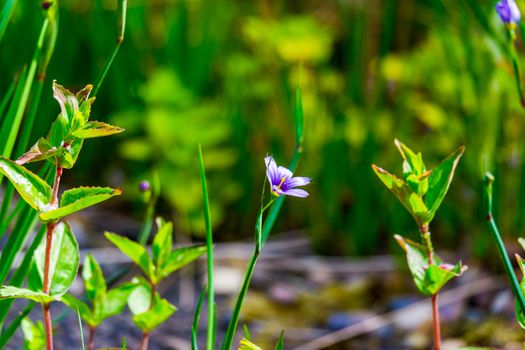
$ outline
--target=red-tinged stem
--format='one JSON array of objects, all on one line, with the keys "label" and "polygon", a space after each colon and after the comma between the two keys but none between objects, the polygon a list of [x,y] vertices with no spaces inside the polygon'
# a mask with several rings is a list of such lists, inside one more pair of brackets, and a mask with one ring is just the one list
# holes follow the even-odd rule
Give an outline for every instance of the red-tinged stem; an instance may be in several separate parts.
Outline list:
[{"label": "red-tinged stem", "polygon": [[[141,342],[140,350],[147,350],[149,341],[150,333],[145,331],[143,334]],[[154,300],[156,292],[156,286],[155,284],[150,282],[150,287],[151,291],[150,298],[150,304],[149,309],[150,311],[153,307]]]},{"label": "red-tinged stem", "polygon": [[440,350],[441,346],[441,336],[440,325],[439,314],[438,299],[438,295],[437,293],[431,296],[432,305],[433,321],[434,345],[434,350]]},{"label": "red-tinged stem", "polygon": [[[45,261],[44,262],[43,293],[50,294],[50,278],[49,274],[53,234],[56,224],[56,220],[51,222],[47,223],[46,236]],[[43,304],[43,312],[46,335],[46,350],[53,350],[52,324],[50,310],[50,303]],[[57,197],[60,180],[62,175],[63,169],[57,165],[56,172],[50,201],[50,205],[58,205],[58,201]]]},{"label": "red-tinged stem", "polygon": [[90,326],[89,329],[88,347],[88,350],[93,350],[94,348],[94,336],[96,328],[97,327]]},{"label": "red-tinged stem", "polygon": [[[437,293],[431,296],[432,307],[433,321],[434,347],[434,350],[440,350],[441,346],[441,336],[439,314],[438,299],[438,295]],[[429,265],[431,265],[434,263],[433,254],[434,254],[432,245],[431,240],[431,236],[428,225],[424,225],[420,227],[421,233],[426,244],[428,261]]]},{"label": "red-tinged stem", "polygon": [[44,320],[46,335],[46,349],[49,350],[53,350],[53,343],[52,328],[52,324],[50,310],[50,303],[47,303],[43,305],[43,308]]}]

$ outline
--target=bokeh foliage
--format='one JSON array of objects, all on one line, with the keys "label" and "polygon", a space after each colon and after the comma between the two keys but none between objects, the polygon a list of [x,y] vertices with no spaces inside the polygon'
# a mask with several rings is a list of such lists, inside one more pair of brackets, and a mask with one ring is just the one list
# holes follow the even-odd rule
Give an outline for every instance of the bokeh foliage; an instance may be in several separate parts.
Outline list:
[{"label": "bokeh foliage", "polygon": [[[218,228],[217,238],[250,236],[264,174],[262,158],[269,152],[278,160],[287,161],[293,152],[293,92],[298,83],[302,86],[305,124],[305,142],[301,170],[315,179],[310,200],[286,207],[279,229],[307,227],[319,251],[333,253],[375,253],[386,250],[392,232],[417,235],[401,205],[391,201],[368,167],[375,162],[395,171],[397,156],[391,142],[397,137],[424,154],[431,168],[459,145],[466,145],[466,153],[433,231],[441,246],[457,247],[458,240],[470,242],[476,255],[485,255],[490,244],[482,218],[481,180],[484,168],[495,173],[498,179],[495,207],[503,233],[519,235],[525,223],[525,146],[523,115],[506,51],[505,32],[490,1],[462,0],[331,0],[327,1],[129,0],[126,39],[103,86],[96,108],[101,121],[110,121],[128,130],[126,134],[96,145],[86,145],[79,167],[84,177],[97,177],[103,164],[111,164],[104,176],[122,179],[127,198],[134,201],[136,183],[157,168],[161,178],[163,211],[172,210],[176,217],[176,227],[194,235],[205,231],[200,216],[200,186],[195,152],[197,143],[202,143],[206,158],[212,216]],[[70,87],[81,87],[99,73],[115,44],[115,2],[102,0],[85,1],[61,0],[60,5],[60,32],[47,75]],[[0,90],[6,92],[10,82],[32,55],[31,43],[37,40],[41,15],[38,2],[19,1],[2,42]],[[50,98],[43,98],[31,142],[48,126],[57,111]],[[68,181],[83,183],[81,176]],[[345,243],[334,247],[335,238]],[[525,1],[517,1],[524,10]]]}]

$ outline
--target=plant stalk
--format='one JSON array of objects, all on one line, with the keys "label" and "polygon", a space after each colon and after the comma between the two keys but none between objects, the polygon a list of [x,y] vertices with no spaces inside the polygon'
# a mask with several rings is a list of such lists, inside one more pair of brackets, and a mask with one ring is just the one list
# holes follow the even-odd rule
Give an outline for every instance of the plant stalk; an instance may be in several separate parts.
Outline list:
[{"label": "plant stalk", "polygon": [[89,326],[89,331],[88,346],[88,350],[93,350],[94,348],[94,335],[97,327]]},{"label": "plant stalk", "polygon": [[[435,350],[441,350],[441,335],[440,322],[438,300],[438,293],[436,293],[431,296],[433,323],[434,349]],[[431,266],[434,262],[433,258],[434,252],[431,240],[431,236],[428,224],[420,226],[420,230],[421,234],[425,242],[427,251],[428,263]]]},{"label": "plant stalk", "polygon": [[[140,347],[140,350],[147,350],[150,336],[150,332],[148,331],[144,331],[143,334]],[[156,292],[156,285],[150,281],[150,287],[151,291],[150,298],[150,303],[149,310],[152,310]]]}]

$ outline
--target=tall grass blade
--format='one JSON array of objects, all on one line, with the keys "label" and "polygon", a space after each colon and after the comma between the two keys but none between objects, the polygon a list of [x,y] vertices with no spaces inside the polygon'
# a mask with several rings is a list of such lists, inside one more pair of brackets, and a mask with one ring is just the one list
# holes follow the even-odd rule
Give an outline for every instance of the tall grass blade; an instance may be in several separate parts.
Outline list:
[{"label": "tall grass blade", "polygon": [[17,1],[18,0],[6,0],[6,1],[3,8],[2,7],[2,11],[0,14],[0,43],[5,32],[7,25],[16,5]]},{"label": "tall grass blade", "polygon": [[10,101],[13,95],[15,88],[17,84],[17,80],[16,79],[11,82],[11,83],[5,95],[0,104],[0,120],[1,120]]},{"label": "tall grass blade", "polygon": [[494,181],[494,177],[490,173],[486,173],[484,179],[484,193],[485,197],[487,214],[486,217],[490,230],[499,252],[507,275],[510,281],[512,290],[515,296],[517,303],[521,309],[522,313],[525,313],[525,298],[521,289],[519,282],[512,266],[512,264],[506,250],[498,228],[495,222],[492,212],[492,185]]},{"label": "tall grass blade", "polygon": [[208,322],[207,337],[206,350],[213,350],[215,346],[213,340],[215,331],[213,326],[215,317],[214,312],[214,304],[213,263],[213,240],[211,218],[209,204],[209,200],[206,177],[201,145],[199,144],[198,150],[200,170],[200,176],[203,195],[203,208],[206,230],[207,258],[208,292]]},{"label": "tall grass blade", "polygon": [[192,329],[191,342],[192,350],[198,350],[198,331],[201,309],[202,305],[205,297],[207,293],[207,286],[205,285],[200,295],[196,308],[192,325]]}]

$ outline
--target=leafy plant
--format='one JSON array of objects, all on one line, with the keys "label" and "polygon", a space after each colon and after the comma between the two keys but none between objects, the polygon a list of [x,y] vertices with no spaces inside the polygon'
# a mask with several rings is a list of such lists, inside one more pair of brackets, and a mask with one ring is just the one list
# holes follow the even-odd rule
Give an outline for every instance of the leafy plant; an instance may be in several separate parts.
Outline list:
[{"label": "leafy plant", "polygon": [[[9,179],[24,201],[37,211],[40,219],[46,227],[46,235],[35,250],[28,281],[28,288],[9,286],[0,287],[0,299],[21,298],[28,299],[42,304],[43,310],[47,349],[53,349],[50,303],[59,299],[65,294],[76,276],[79,263],[78,245],[70,227],[64,218],[87,207],[97,204],[121,193],[120,189],[93,187],[79,187],[64,192],[59,200],[58,195],[60,180],[64,169],[71,169],[78,158],[84,139],[110,135],[124,130],[106,124],[88,121],[94,99],[88,97],[93,86],[89,85],[75,95],[54,81],[53,88],[54,96],[60,105],[61,111],[46,138],[42,138],[15,162],[4,157],[0,157],[0,171]],[[41,178],[24,167],[24,163],[47,160],[56,166],[53,186],[51,187]]]},{"label": "leafy plant", "polygon": [[440,290],[449,280],[462,274],[467,267],[458,262],[454,265],[443,262],[435,253],[431,240],[431,235],[429,227],[450,186],[456,167],[464,151],[464,147],[459,148],[439,165],[436,169],[427,170],[421,153],[416,153],[396,139],[395,144],[403,159],[403,179],[399,178],[376,165],[372,165],[372,169],[383,183],[399,200],[412,216],[418,225],[421,237],[421,244],[413,242],[399,235],[395,235],[396,240],[405,252],[409,268],[416,286],[421,294],[431,297],[434,327],[434,348],[439,350],[441,345],[438,302],[438,294]]},{"label": "leafy plant", "polygon": [[163,299],[157,291],[157,287],[160,282],[177,270],[198,258],[206,252],[207,247],[198,245],[173,249],[172,244],[173,224],[157,218],[158,231],[154,237],[151,256],[144,246],[129,239],[110,232],[105,232],[105,237],[118,247],[120,251],[131,259],[142,271],[145,277],[135,278],[132,282],[135,286],[128,299],[128,305],[133,314],[133,322],[143,333],[141,344],[141,350],[148,349],[149,338],[151,331],[168,319],[176,310],[175,306],[171,305],[167,300]]},{"label": "leafy plant", "polygon": [[94,335],[96,330],[104,320],[110,317],[121,313],[124,309],[127,303],[129,295],[133,292],[135,285],[130,283],[126,283],[112,289],[108,289],[102,270],[100,266],[92,255],[88,254],[84,259],[82,275],[87,299],[91,305],[90,306],[81,300],[68,293],[61,297],[61,301],[74,311],[78,313],[83,320],[88,324],[89,329],[88,350],[94,349]]}]

